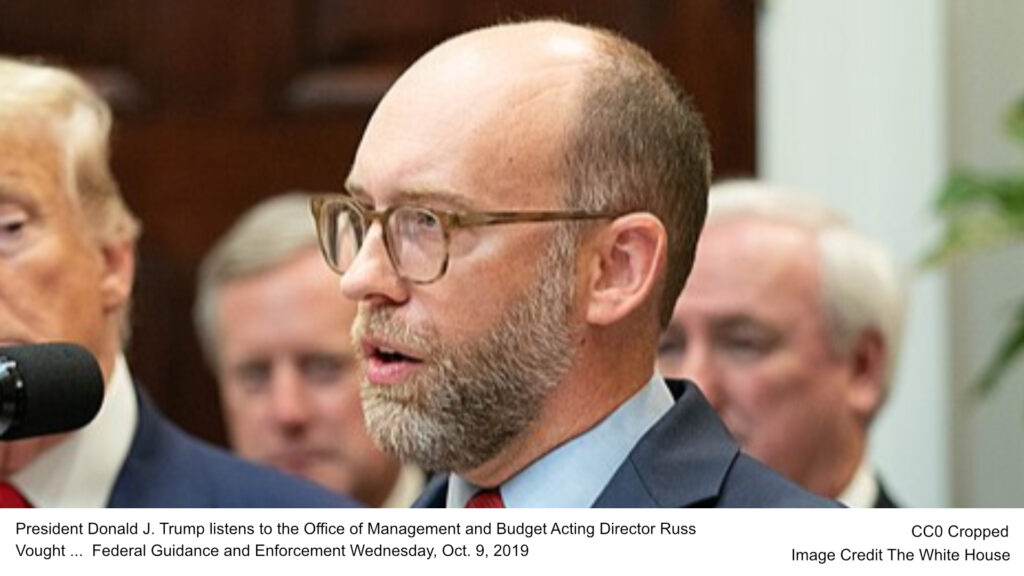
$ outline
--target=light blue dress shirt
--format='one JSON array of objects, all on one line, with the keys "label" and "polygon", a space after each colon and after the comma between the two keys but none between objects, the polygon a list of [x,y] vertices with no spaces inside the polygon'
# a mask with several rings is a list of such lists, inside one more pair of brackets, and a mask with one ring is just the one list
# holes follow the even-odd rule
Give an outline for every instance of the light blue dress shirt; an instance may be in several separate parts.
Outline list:
[{"label": "light blue dress shirt", "polygon": [[[646,385],[590,430],[549,452],[500,486],[500,493],[507,508],[584,508],[592,505],[643,435],[673,407],[675,401],[662,376],[656,371]],[[462,508],[480,488],[453,473],[448,480],[447,508]]]}]

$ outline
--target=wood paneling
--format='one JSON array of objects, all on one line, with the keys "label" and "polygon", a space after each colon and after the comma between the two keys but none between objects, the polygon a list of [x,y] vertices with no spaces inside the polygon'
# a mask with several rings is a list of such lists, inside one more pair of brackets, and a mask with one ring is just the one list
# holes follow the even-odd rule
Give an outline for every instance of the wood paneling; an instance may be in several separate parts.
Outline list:
[{"label": "wood paneling", "polygon": [[133,371],[172,418],[206,439],[223,442],[214,384],[199,355],[191,323],[195,268],[201,256],[242,210],[264,197],[290,188],[337,189],[345,176],[362,129],[378,99],[402,69],[430,46],[457,32],[482,25],[537,16],[551,16],[596,23],[619,30],[646,47],[678,77],[704,113],[711,132],[718,174],[754,172],[754,4],[749,0],[486,0],[398,0],[379,2],[333,0],[0,0],[0,53],[39,56],[74,67],[98,85],[112,101],[119,118],[114,140],[114,164],[127,200],[145,222],[135,306],[135,337],[129,354]]}]

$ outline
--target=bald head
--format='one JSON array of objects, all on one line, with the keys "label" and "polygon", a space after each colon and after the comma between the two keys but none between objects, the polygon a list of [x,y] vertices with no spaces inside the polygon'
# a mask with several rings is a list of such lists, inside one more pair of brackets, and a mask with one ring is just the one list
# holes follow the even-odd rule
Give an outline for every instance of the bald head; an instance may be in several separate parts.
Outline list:
[{"label": "bald head", "polygon": [[[508,190],[522,200],[523,186],[536,186],[541,178],[563,180],[563,158],[567,131],[578,115],[580,87],[587,64],[596,58],[592,34],[584,29],[553,21],[486,28],[459,36],[434,48],[407,70],[381,101],[365,133],[357,155],[352,181],[357,183],[400,162],[410,172],[420,168],[423,161],[433,164],[435,173],[457,189],[480,178],[485,170],[489,180],[496,180],[494,170],[500,167],[503,174],[529,176],[507,180]],[[442,159],[425,152],[449,149]],[[452,147],[467,152],[466,156],[449,154]],[[538,207],[552,207],[541,198],[534,198]],[[388,154],[375,154],[384,146],[391,150]],[[401,142],[401,150],[395,150],[395,142]]]},{"label": "bald head", "polygon": [[560,77],[577,77],[581,66],[594,61],[597,55],[596,34],[591,29],[555,21],[538,21],[525,23],[499,25],[471,31],[443,42],[425,54],[404,74],[394,88],[399,88],[403,82],[420,79],[431,85],[441,87],[463,80],[485,83],[493,86],[540,76],[552,81]]},{"label": "bald head", "polygon": [[[704,221],[711,166],[708,136],[699,113],[671,75],[643,49],[611,31],[551,20],[499,25],[468,32],[434,47],[409,68],[383,98],[364,135],[346,188],[356,193],[395,167],[403,175],[425,170],[432,179],[392,181],[397,189],[411,183],[431,190],[456,191],[485,179],[498,201],[480,205],[507,208],[510,195],[521,209],[555,207],[610,212],[647,212],[656,216],[666,228],[668,250],[661,288],[654,306],[659,324],[666,325],[692,266],[698,235]],[[450,153],[455,143],[473,152],[471,158]],[[454,185],[448,189],[433,185],[442,181]]]},{"label": "bald head", "polygon": [[[453,38],[425,54],[398,80],[378,106],[364,134],[345,187],[357,202],[338,200],[346,236],[337,241],[351,251],[340,283],[343,294],[361,303],[357,324],[366,351],[384,350],[369,359],[363,390],[368,425],[376,438],[395,452],[432,468],[467,472],[479,482],[497,483],[554,446],[592,426],[648,380],[656,347],[661,301],[668,297],[668,313],[682,284],[705,210],[708,168],[706,139],[702,123],[671,77],[647,52],[612,32],[544,20],[485,28]],[[418,281],[408,275],[408,267],[426,263],[441,269],[436,278]],[[592,371],[607,381],[602,394],[576,388],[575,382],[593,382]],[[595,365],[628,343],[630,350],[609,367]],[[389,220],[381,225],[367,222],[369,207]]]}]

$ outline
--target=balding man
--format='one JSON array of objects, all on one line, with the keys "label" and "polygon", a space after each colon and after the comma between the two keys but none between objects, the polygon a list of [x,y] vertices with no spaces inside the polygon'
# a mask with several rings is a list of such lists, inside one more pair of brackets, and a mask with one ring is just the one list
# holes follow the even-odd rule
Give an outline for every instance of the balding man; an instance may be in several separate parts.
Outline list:
[{"label": "balding man", "polygon": [[839,215],[813,199],[761,182],[729,182],[711,188],[709,213],[688,287],[678,301],[659,353],[659,369],[666,375],[694,379],[746,451],[813,492],[855,507],[890,507],[894,505],[870,466],[866,451],[869,426],[884,401],[898,351],[903,314],[902,290],[891,260],[882,249],[849,226]]},{"label": "balding man", "polygon": [[359,302],[355,333],[364,366],[363,403],[369,431],[387,450],[442,474],[429,485],[419,505],[437,507],[559,507],[814,506],[826,504],[743,454],[695,387],[683,382],[667,384],[653,369],[659,334],[686,279],[704,214],[710,166],[706,133],[700,117],[666,71],[643,50],[609,31],[545,21],[496,26],[466,33],[433,48],[402,75],[377,108],[363,136],[343,194],[320,196],[313,204],[324,256],[341,278],[342,293]]}]

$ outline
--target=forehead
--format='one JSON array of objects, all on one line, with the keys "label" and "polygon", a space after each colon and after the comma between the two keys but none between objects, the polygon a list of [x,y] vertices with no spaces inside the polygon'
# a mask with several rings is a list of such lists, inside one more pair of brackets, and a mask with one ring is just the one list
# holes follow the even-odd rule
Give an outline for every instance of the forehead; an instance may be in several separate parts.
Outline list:
[{"label": "forehead", "polygon": [[[331,309],[343,309],[354,313],[356,304],[344,298],[338,292],[337,278],[324,263],[317,246],[310,246],[302,249],[285,261],[259,271],[239,276],[228,281],[222,286],[225,293],[234,292],[259,295],[259,300],[266,304],[268,308],[273,309],[272,303],[290,301],[299,305],[312,298],[332,303]],[[311,303],[305,308],[316,308]]]},{"label": "forehead", "polygon": [[509,205],[510,195],[517,205],[546,205],[546,185],[561,180],[566,134],[576,122],[582,70],[577,61],[544,52],[525,54],[488,43],[463,41],[429,54],[403,75],[380,104],[364,134],[349,179],[349,187],[366,191],[374,200],[386,202],[389,195],[419,190],[458,194],[479,205]]},{"label": "forehead", "polygon": [[736,216],[709,221],[701,236],[693,271],[677,308],[677,313],[740,314],[819,321],[820,297],[818,251],[815,238],[809,231],[787,224],[754,217]]},{"label": "forehead", "polygon": [[3,145],[3,152],[17,151],[26,154],[43,158],[48,161],[57,161],[62,155],[62,151],[58,144],[57,129],[53,122],[29,112],[8,111],[0,110],[0,141]]},{"label": "forehead", "polygon": [[31,192],[37,196],[48,190],[61,191],[65,189],[67,170],[64,160],[63,151],[53,136],[52,127],[47,123],[27,118],[22,121],[0,114],[0,190],[10,194]]},{"label": "forehead", "polygon": [[291,332],[319,334],[326,339],[339,334],[347,335],[356,311],[356,304],[342,296],[338,291],[337,278],[323,263],[322,258],[316,248],[312,247],[302,251],[290,260],[266,270],[234,279],[223,286],[218,304],[229,333],[233,327],[244,331],[257,331],[270,336],[283,336]]}]

